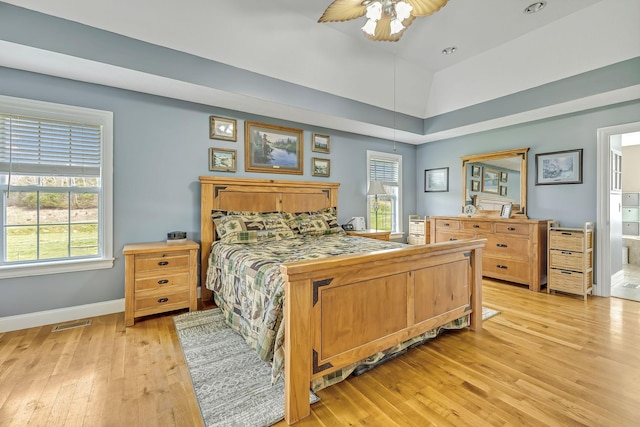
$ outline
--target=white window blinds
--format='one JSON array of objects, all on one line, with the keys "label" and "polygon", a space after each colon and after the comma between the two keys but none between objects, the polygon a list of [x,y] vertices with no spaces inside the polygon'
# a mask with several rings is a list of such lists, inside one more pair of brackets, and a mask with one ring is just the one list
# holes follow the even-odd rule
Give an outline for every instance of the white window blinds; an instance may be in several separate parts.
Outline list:
[{"label": "white window blinds", "polygon": [[102,131],[101,126],[76,123],[68,123],[45,119],[4,114],[0,112],[0,173],[15,173],[33,175],[58,175],[92,177],[100,177]]},{"label": "white window blinds", "polygon": [[399,168],[398,161],[386,159],[383,159],[372,157],[369,164],[369,180],[379,180],[388,185],[398,184],[399,176]]}]

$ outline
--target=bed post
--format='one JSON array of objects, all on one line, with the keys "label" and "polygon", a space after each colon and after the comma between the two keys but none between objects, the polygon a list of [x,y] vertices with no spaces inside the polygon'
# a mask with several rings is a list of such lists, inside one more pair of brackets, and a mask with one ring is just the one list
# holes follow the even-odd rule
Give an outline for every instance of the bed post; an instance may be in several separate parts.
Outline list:
[{"label": "bed post", "polygon": [[285,278],[285,350],[284,376],[285,392],[285,421],[289,424],[293,424],[310,414],[310,383],[312,359],[311,325],[312,303],[310,297],[312,293],[310,279],[290,283],[287,276],[286,267],[282,266],[281,270]]},{"label": "bed post", "polygon": [[470,316],[470,329],[476,331],[482,330],[482,255],[483,249],[481,247],[473,250],[471,254],[471,263],[472,279],[471,283],[472,287],[471,304],[472,312]]}]

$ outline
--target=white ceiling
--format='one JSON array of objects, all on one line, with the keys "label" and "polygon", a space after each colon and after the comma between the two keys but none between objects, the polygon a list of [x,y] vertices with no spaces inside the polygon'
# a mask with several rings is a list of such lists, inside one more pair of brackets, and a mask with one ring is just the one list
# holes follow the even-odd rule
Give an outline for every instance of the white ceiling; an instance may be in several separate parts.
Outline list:
[{"label": "white ceiling", "polygon": [[[331,0],[183,0],[179,1],[133,0],[88,1],[84,0],[7,0],[12,4],[163,46],[361,102],[423,118],[441,114],[595,69],[640,55],[639,29],[640,9],[638,0],[548,0],[545,8],[535,15],[524,15],[523,10],[534,0],[451,0],[443,9],[431,16],[417,18],[398,43],[369,41],[360,31],[364,18],[342,23],[316,23]],[[440,52],[447,46],[457,46],[456,54],[445,56]],[[319,117],[315,124],[326,125]]]}]

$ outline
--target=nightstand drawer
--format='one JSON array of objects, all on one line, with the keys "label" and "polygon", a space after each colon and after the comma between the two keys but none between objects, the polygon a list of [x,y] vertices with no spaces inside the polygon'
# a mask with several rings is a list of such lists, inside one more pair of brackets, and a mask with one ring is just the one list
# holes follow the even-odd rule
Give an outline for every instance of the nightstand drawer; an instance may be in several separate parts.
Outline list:
[{"label": "nightstand drawer", "polygon": [[188,271],[183,273],[169,274],[145,278],[136,278],[135,283],[135,292],[147,291],[151,290],[168,288],[173,287],[181,287],[188,288],[189,284],[189,275]]},{"label": "nightstand drawer", "polygon": [[162,312],[175,308],[188,307],[189,305],[189,289],[175,293],[168,293],[164,294],[160,293],[152,296],[141,298],[136,298],[135,305],[135,309],[136,313],[143,311]]},{"label": "nightstand drawer", "polygon": [[135,267],[136,273],[139,273],[147,271],[152,271],[156,272],[164,270],[178,269],[182,269],[183,271],[187,271],[189,267],[189,251],[180,251],[182,252],[163,253],[159,254],[139,255],[135,256]]}]

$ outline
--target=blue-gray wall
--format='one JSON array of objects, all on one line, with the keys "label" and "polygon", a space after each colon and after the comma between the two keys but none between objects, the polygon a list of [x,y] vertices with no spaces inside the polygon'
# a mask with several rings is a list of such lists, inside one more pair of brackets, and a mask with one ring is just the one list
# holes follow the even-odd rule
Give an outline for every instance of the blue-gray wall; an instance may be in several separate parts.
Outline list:
[{"label": "blue-gray wall", "polygon": [[[199,240],[200,216],[199,175],[213,175],[208,169],[208,147],[219,147],[238,150],[238,173],[216,173],[225,176],[339,182],[339,218],[343,223],[352,216],[363,216],[366,212],[366,150],[393,152],[393,142],[262,117],[149,95],[0,67],[0,94],[5,95],[106,110],[114,112],[114,254],[116,259],[113,269],[0,280],[0,317],[119,299],[124,297],[124,262],[121,251],[126,243],[165,240],[167,231],[186,230],[190,237]],[[304,147],[304,175],[244,173],[244,120],[256,121],[303,129]],[[405,184],[404,213],[415,212],[415,146],[398,143],[396,153],[403,156],[403,179]],[[209,139],[209,115],[238,119],[238,142],[232,142]],[[330,158],[332,175],[328,178],[311,177],[311,157]],[[331,135],[331,154],[311,152],[310,139],[313,132]]]},{"label": "blue-gray wall", "polygon": [[[528,123],[425,144],[418,147],[417,156],[417,168],[420,172],[425,169],[450,166],[450,191],[446,193],[418,193],[416,209],[421,215],[456,215],[460,213],[462,198],[462,178],[460,157],[473,154],[525,147],[530,147],[527,168],[528,172],[527,203],[528,217],[538,219],[556,219],[564,226],[581,227],[586,220],[595,222],[597,218],[596,191],[597,129],[610,126],[640,121],[640,100]],[[535,156],[537,154],[583,148],[583,183],[567,185],[546,185],[536,186]]]}]

